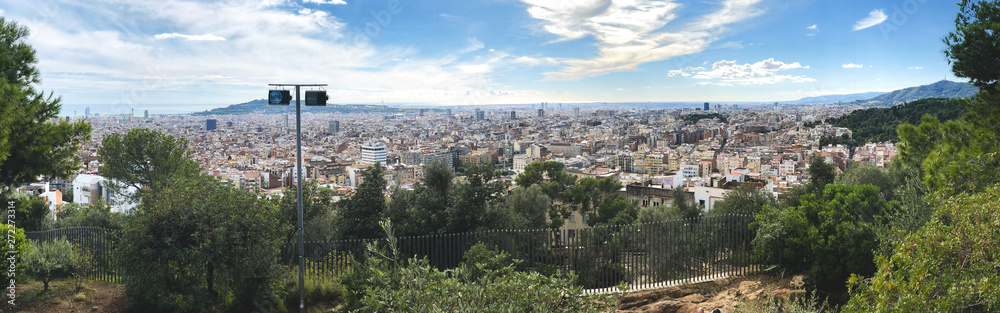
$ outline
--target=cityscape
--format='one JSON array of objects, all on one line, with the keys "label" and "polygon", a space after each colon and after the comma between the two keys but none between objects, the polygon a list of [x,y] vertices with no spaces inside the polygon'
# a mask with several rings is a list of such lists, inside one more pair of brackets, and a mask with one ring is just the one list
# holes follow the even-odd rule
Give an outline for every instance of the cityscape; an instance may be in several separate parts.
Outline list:
[{"label": "cityscape", "polygon": [[1000,0],[888,0],[829,2],[810,0],[541,0],[481,1],[335,0],[204,1],[101,0],[90,2],[44,0],[0,2],[0,202],[6,207],[2,312],[769,312],[992,312],[1000,309],[1000,173]]}]

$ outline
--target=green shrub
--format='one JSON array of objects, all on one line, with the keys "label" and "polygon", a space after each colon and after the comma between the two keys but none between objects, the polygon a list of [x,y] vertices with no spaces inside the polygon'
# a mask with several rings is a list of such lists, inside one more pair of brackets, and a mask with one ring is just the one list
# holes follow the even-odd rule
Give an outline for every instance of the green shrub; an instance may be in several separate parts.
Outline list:
[{"label": "green shrub", "polygon": [[[312,307],[321,306],[324,308],[335,306],[343,302],[346,290],[337,276],[333,275],[315,274],[310,275],[306,274],[304,283],[305,287],[305,301]],[[285,308],[293,308],[297,311],[300,299],[299,286],[299,279],[297,267],[289,267],[282,282],[281,290],[282,289],[284,304]]]},{"label": "green shrub", "polygon": [[[503,253],[479,249],[467,254],[475,260],[466,260],[465,266],[450,270],[441,271],[429,265],[427,259],[410,259],[402,262],[397,259],[395,241],[388,223],[383,223],[383,227],[389,236],[388,252],[376,248],[375,244],[369,245],[367,258],[364,263],[357,263],[343,276],[343,281],[349,292],[350,301],[349,308],[361,312],[605,312],[613,309],[617,302],[614,297],[582,296],[582,288],[574,285],[574,275],[562,273],[548,276],[533,272],[517,272],[513,270],[515,261],[504,265],[498,262],[506,258]],[[474,274],[464,272],[471,267],[482,274],[477,281],[462,280],[458,277],[470,277]]]},{"label": "green shrub", "polygon": [[271,310],[259,306],[279,306],[281,301],[274,288],[280,285],[281,269],[278,263],[278,251],[282,234],[276,205],[256,194],[244,192],[222,184],[208,175],[193,177],[176,177],[165,183],[155,192],[146,193],[140,206],[129,220],[115,251],[115,260],[125,283],[125,290],[132,305],[146,312],[249,312],[253,310]]},{"label": "green shrub", "polygon": [[888,206],[877,188],[871,185],[851,186],[836,184],[828,184],[821,196],[810,194],[801,197],[799,206],[785,209],[777,209],[767,206],[758,214],[756,220],[751,226],[757,233],[753,243],[755,256],[759,262],[770,265],[775,264],[793,272],[809,271],[820,290],[838,292],[846,290],[845,282],[851,274],[869,275],[875,271],[873,251],[878,247],[878,237],[875,231],[876,222]]},{"label": "green shrub", "polygon": [[20,228],[15,228],[10,225],[0,223],[0,229],[4,230],[5,237],[10,235],[10,231],[13,230],[15,244],[12,246],[9,241],[4,241],[3,249],[1,250],[5,256],[4,258],[4,267],[8,267],[10,264],[7,258],[11,256],[10,252],[13,252],[14,262],[18,265],[13,278],[21,277],[24,272],[23,260],[25,256],[31,249],[30,244],[26,238],[24,229]]},{"label": "green shrub", "polygon": [[64,238],[58,238],[54,240],[37,244],[24,258],[23,266],[25,267],[26,273],[43,282],[43,290],[47,290],[49,282],[54,279],[68,277],[73,274],[74,259],[73,261],[74,250],[72,244]]},{"label": "green shrub", "polygon": [[972,195],[965,195],[950,199],[936,209],[932,219],[923,227],[900,242],[890,257],[877,258],[878,271],[868,280],[852,276],[852,297],[843,312],[996,312],[1000,307],[1000,232],[1000,185],[994,185],[983,192]]},{"label": "green shrub", "polygon": [[836,310],[828,306],[826,302],[822,302],[818,301],[817,297],[814,293],[807,297],[787,299],[778,299],[774,297],[768,297],[767,301],[762,303],[758,302],[748,302],[734,310],[733,313],[811,313],[836,312]]}]

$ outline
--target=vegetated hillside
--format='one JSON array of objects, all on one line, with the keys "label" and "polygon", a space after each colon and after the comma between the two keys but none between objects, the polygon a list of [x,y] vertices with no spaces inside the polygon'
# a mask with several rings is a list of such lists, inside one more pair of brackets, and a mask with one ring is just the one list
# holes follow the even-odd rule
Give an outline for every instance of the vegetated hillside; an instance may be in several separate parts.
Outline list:
[{"label": "vegetated hillside", "polygon": [[872,98],[866,101],[880,102],[887,105],[891,105],[901,102],[913,101],[928,98],[967,98],[972,96],[979,92],[977,88],[969,84],[943,80],[932,84],[907,88],[894,91]]},{"label": "vegetated hillside", "polygon": [[939,121],[944,121],[958,118],[965,114],[966,108],[958,104],[964,100],[953,99],[931,98],[911,102],[886,108],[873,108],[854,111],[847,115],[841,117],[825,120],[832,125],[851,129],[855,140],[860,143],[873,142],[898,141],[897,126],[905,122],[916,125],[920,123],[921,118],[925,114],[937,117]]},{"label": "vegetated hillside", "polygon": [[[295,105],[269,105],[266,99],[260,99],[247,102],[195,113],[192,115],[235,115],[255,113],[264,114],[295,113]],[[341,104],[336,104],[328,103],[327,106],[302,106],[302,112],[321,113],[332,113],[336,112],[347,113],[357,113],[361,112],[374,113],[393,113],[412,112],[418,109],[405,109],[395,108],[379,105]]]},{"label": "vegetated hillside", "polygon": [[808,97],[789,102],[793,104],[824,104],[840,102],[848,102],[871,99],[871,98],[885,94],[885,92],[866,92],[864,93],[845,94],[837,95],[827,95],[812,97]]},{"label": "vegetated hillside", "polygon": [[719,118],[720,122],[727,123],[728,117],[725,115],[717,113],[709,113],[701,114],[695,113],[697,114],[690,114],[683,117],[683,120],[690,124],[696,124],[699,120],[704,119],[708,119]]}]

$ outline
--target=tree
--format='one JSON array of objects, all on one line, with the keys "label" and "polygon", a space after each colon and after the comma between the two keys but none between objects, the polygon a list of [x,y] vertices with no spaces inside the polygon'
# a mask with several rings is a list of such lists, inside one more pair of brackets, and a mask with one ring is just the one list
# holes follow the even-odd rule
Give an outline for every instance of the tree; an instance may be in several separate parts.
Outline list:
[{"label": "tree", "polygon": [[[315,227],[307,227],[304,231],[310,235],[305,241],[329,240],[334,239],[335,225],[324,225],[323,221],[329,221],[335,206],[333,198],[333,191],[328,188],[321,187],[314,181],[303,182],[302,192],[303,196],[303,220],[305,224],[311,224]],[[286,188],[278,204],[282,222],[286,227],[284,241],[289,242],[294,240],[297,234],[296,228],[298,216],[297,188]]]},{"label": "tree", "polygon": [[115,251],[117,266],[122,274],[126,293],[134,307],[153,312],[192,312],[219,311],[246,312],[257,309],[252,307],[256,300],[273,298],[273,287],[281,272],[277,262],[283,229],[277,205],[255,194],[245,192],[223,184],[210,175],[200,174],[192,176],[173,176],[163,183],[157,192],[148,194],[122,233],[120,241]]},{"label": "tree", "polygon": [[597,207],[595,213],[591,213],[587,221],[589,226],[621,225],[634,223],[638,216],[638,204],[634,201],[630,200],[620,194],[615,194],[604,199]]},{"label": "tree", "polygon": [[350,198],[342,200],[338,205],[340,214],[339,227],[342,239],[369,239],[379,235],[380,229],[378,224],[379,218],[386,209],[386,202],[384,194],[386,184],[380,162],[374,164],[361,172],[363,180]]},{"label": "tree", "polygon": [[737,214],[750,216],[754,216],[765,206],[777,207],[777,200],[773,195],[765,190],[757,188],[750,184],[744,184],[738,188],[727,192],[724,199],[715,203],[708,215],[712,216],[730,214]]},{"label": "tree", "polygon": [[833,183],[835,178],[834,167],[832,164],[828,163],[821,157],[815,154],[810,160],[808,171],[810,178],[807,188],[812,192],[818,194],[823,192],[824,188],[827,184]]},{"label": "tree", "polygon": [[1000,4],[995,1],[977,0],[963,0],[959,3],[960,9],[955,21],[956,30],[945,36],[944,43],[948,46],[944,54],[952,66],[954,74],[958,77],[969,78],[971,84],[982,89],[994,89],[1000,79],[1000,60],[997,53],[1000,49],[1000,24],[996,24],[1000,17]]},{"label": "tree", "polygon": [[878,271],[869,279],[859,276],[851,277],[852,297],[842,312],[995,312],[1000,306],[1000,282],[997,278],[997,270],[1000,266],[998,224],[1000,220],[1000,185],[993,185],[982,192],[971,195],[961,195],[941,200],[936,207],[931,220],[917,231],[901,240],[894,252],[890,255],[877,258]]},{"label": "tree", "polygon": [[836,177],[835,182],[839,184],[852,185],[859,185],[870,184],[879,188],[883,196],[888,202],[896,199],[895,193],[896,183],[888,175],[885,170],[876,167],[875,164],[868,162],[862,162],[860,163],[853,163],[840,175]]},{"label": "tree", "polygon": [[460,183],[455,187],[451,196],[451,205],[447,210],[448,222],[448,231],[453,233],[480,230],[489,226],[483,223],[487,206],[497,202],[506,191],[509,184],[505,181],[497,179],[500,175],[491,164],[469,166],[466,172],[467,178],[465,183]]},{"label": "tree", "polygon": [[668,221],[682,219],[684,218],[684,213],[679,211],[676,206],[668,205],[658,205],[640,208],[637,216],[636,223],[647,223]]},{"label": "tree", "polygon": [[55,228],[78,227],[85,226],[121,230],[129,218],[125,213],[112,212],[110,207],[103,200],[99,200],[95,203],[87,206],[81,206],[74,204],[64,204],[58,216]]},{"label": "tree", "polygon": [[598,180],[592,177],[586,177],[581,179],[575,184],[565,190],[562,198],[574,206],[574,209],[585,215],[591,213],[592,210],[608,196],[617,192],[623,187],[620,182],[609,177]]},{"label": "tree", "polygon": [[194,176],[201,170],[199,165],[188,157],[190,153],[187,140],[144,128],[137,128],[128,131],[125,135],[112,134],[105,137],[102,141],[102,146],[98,149],[98,153],[105,162],[100,169],[101,173],[113,184],[112,188],[119,189],[131,186],[138,190],[136,195],[140,197],[146,189],[156,190],[172,176],[178,175],[187,176]]},{"label": "tree", "polygon": [[672,191],[673,200],[672,204],[676,209],[676,211],[681,213],[682,218],[699,218],[702,214],[702,209],[700,206],[693,204],[693,197],[681,188],[677,188]]},{"label": "tree", "polygon": [[33,49],[23,41],[28,35],[28,29],[0,16],[0,90],[0,161],[0,185],[13,186],[31,182],[39,176],[66,177],[78,169],[81,164],[74,157],[82,142],[89,141],[91,129],[88,123],[81,121],[71,123],[58,119],[60,108],[60,98],[34,89],[31,85],[40,83],[39,73],[33,64],[37,62]]},{"label": "tree", "polygon": [[875,229],[879,226],[878,222],[888,206],[877,188],[871,185],[853,186],[837,184],[828,184],[820,195],[810,193],[802,197],[800,206],[782,209],[765,206],[757,216],[751,227],[756,233],[753,243],[754,255],[760,263],[780,265],[792,272],[808,270],[820,290],[839,292],[844,289],[844,283],[851,274],[869,275],[874,272],[873,251],[877,248],[878,240]]},{"label": "tree", "polygon": [[49,283],[54,279],[68,277],[73,273],[74,260],[73,259],[74,253],[72,244],[66,238],[62,237],[53,240],[34,245],[29,253],[26,254],[23,265],[26,273],[43,282],[43,290],[47,290]]},{"label": "tree", "polygon": [[502,199],[502,202],[490,205],[486,215],[489,222],[493,227],[501,229],[533,229],[546,228],[549,224],[547,220],[549,210],[552,205],[552,201],[541,189],[540,185],[534,185],[527,187],[519,186],[513,189],[507,196]]},{"label": "tree", "polygon": [[[9,225],[4,223],[0,223],[0,227],[4,232],[8,240],[14,240],[13,245],[8,241],[3,246],[0,252],[8,257],[3,258],[10,264],[9,258],[13,257],[15,264],[23,264],[22,262],[25,256],[31,249],[29,242],[26,238],[25,231],[23,228],[17,228],[13,225]],[[14,278],[21,277],[24,270],[24,266],[19,266],[13,271]]]},{"label": "tree", "polygon": [[17,225],[27,231],[39,231],[46,230],[46,220],[51,221],[53,217],[52,213],[47,204],[45,198],[24,193],[10,191],[6,192],[0,191],[0,203],[7,204],[12,200],[16,211]]}]

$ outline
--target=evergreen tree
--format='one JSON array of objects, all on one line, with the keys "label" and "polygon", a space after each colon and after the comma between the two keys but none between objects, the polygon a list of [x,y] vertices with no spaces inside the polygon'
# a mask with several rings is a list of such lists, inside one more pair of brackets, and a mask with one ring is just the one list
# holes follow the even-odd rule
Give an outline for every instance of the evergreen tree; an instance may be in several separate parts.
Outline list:
[{"label": "evergreen tree", "polygon": [[362,171],[362,182],[355,190],[354,195],[338,204],[340,214],[339,227],[342,239],[368,239],[378,237],[381,231],[378,222],[380,217],[386,209],[386,202],[384,193],[386,189],[386,184],[380,162]]}]

